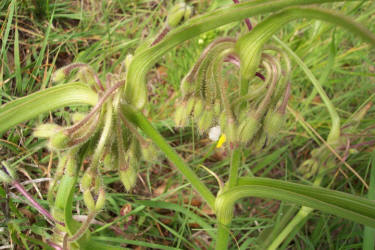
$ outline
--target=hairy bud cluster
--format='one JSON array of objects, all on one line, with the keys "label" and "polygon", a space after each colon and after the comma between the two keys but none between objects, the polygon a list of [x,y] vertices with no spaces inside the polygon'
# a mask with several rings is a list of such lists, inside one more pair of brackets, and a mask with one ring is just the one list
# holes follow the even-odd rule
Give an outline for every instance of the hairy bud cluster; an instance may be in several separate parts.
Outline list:
[{"label": "hairy bud cluster", "polygon": [[[211,43],[203,52],[197,62],[181,82],[181,98],[175,111],[174,120],[177,127],[182,127],[187,125],[190,118],[195,122],[200,133],[207,133],[212,127],[219,126],[226,138],[229,146],[244,145],[252,145],[253,149],[260,150],[269,144],[271,140],[277,138],[285,122],[285,110],[290,94],[290,85],[288,81],[290,68],[288,56],[282,54],[284,69],[282,63],[269,54],[261,53],[256,60],[248,60],[245,67],[254,69],[242,71],[240,79],[224,80],[222,75],[234,72],[223,67],[225,62],[231,63],[238,67],[242,67],[239,59],[247,55],[237,54],[247,50],[237,49],[245,44],[242,39],[238,45],[232,38],[220,38]],[[271,47],[266,49],[280,53],[280,49]],[[243,82],[251,88],[245,88],[246,92],[242,93]],[[241,76],[245,72],[251,72],[252,75]],[[265,73],[256,73],[256,70],[261,70]]]}]

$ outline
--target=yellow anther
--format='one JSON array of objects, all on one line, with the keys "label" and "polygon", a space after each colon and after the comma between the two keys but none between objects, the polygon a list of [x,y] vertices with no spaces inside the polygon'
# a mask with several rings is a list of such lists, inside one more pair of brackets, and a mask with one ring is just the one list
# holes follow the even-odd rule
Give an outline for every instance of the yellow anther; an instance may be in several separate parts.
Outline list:
[{"label": "yellow anther", "polygon": [[222,146],[226,141],[226,135],[224,134],[222,134],[219,139],[217,143],[216,148],[218,148],[222,147]]}]

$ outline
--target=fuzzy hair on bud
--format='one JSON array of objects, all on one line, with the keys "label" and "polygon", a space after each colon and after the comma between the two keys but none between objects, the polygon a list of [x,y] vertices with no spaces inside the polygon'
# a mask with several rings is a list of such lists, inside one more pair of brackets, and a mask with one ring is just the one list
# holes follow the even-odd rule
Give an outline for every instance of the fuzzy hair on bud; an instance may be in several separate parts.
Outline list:
[{"label": "fuzzy hair on bud", "polygon": [[69,175],[70,176],[75,176],[77,171],[77,162],[74,156],[69,156],[71,157],[68,157],[65,169],[65,173]]},{"label": "fuzzy hair on bud", "polygon": [[92,174],[90,173],[90,169],[87,169],[81,179],[80,187],[82,191],[89,190],[91,186],[92,182]]},{"label": "fuzzy hair on bud", "polygon": [[195,118],[199,118],[200,114],[201,116],[204,109],[204,103],[202,99],[198,98],[195,101],[194,109],[193,113]]},{"label": "fuzzy hair on bud", "polygon": [[95,89],[96,87],[96,82],[94,74],[96,74],[95,73],[91,67],[83,67],[79,69],[78,74],[78,78],[84,83]]},{"label": "fuzzy hair on bud", "polygon": [[90,211],[94,211],[96,208],[95,202],[93,198],[90,190],[85,190],[83,193],[83,197],[84,203],[88,209]]},{"label": "fuzzy hair on bud", "polygon": [[54,73],[52,77],[52,82],[59,83],[57,82],[61,82],[66,79],[67,75],[66,71],[65,73],[65,68],[61,68],[54,72]]},{"label": "fuzzy hair on bud", "polygon": [[281,113],[277,112],[268,112],[264,120],[264,124],[263,128],[265,133],[266,133],[267,137],[271,139],[276,138],[279,134],[282,127],[284,126],[285,120],[284,116]]},{"label": "fuzzy hair on bud", "polygon": [[59,131],[50,137],[50,140],[49,145],[51,149],[60,150],[65,149],[68,147],[70,140],[69,136],[68,136],[64,133],[65,132],[61,130]]},{"label": "fuzzy hair on bud", "polygon": [[62,129],[61,127],[55,124],[51,123],[45,123],[47,124],[42,124],[37,126],[34,130],[33,135],[34,137],[43,138],[49,138],[56,134],[58,131]]},{"label": "fuzzy hair on bud", "polygon": [[214,112],[212,109],[208,108],[209,109],[206,109],[200,117],[197,122],[197,126],[201,134],[202,133],[203,133],[209,129],[212,125],[214,121]]},{"label": "fuzzy hair on bud", "polygon": [[246,143],[250,142],[258,131],[260,126],[259,122],[256,118],[251,115],[250,115],[247,120],[242,121],[239,128],[239,138],[240,142],[245,143]]},{"label": "fuzzy hair on bud", "polygon": [[187,118],[188,120],[189,114],[186,112],[187,108],[186,103],[182,103],[181,105],[177,107],[174,116],[174,121],[176,126],[179,127],[184,127],[186,124]]},{"label": "fuzzy hair on bud", "polygon": [[128,192],[134,187],[136,183],[137,173],[134,167],[129,166],[126,170],[119,170],[120,179],[124,186],[127,192]]},{"label": "fuzzy hair on bud", "polygon": [[168,26],[173,28],[174,27],[178,26],[179,23],[184,19],[186,19],[190,17],[192,10],[190,6],[188,6],[183,2],[179,3],[178,3],[171,8],[168,14],[167,21]]},{"label": "fuzzy hair on bud", "polygon": [[105,200],[106,196],[105,193],[104,188],[100,188],[99,191],[98,198],[95,205],[95,209],[96,211],[100,211],[104,206],[105,204]]}]

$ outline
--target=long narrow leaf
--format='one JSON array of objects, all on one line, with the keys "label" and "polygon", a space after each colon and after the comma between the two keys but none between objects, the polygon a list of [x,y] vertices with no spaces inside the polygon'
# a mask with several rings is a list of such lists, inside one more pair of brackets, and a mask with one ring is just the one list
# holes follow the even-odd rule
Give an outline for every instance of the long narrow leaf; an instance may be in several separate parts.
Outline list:
[{"label": "long narrow leaf", "polygon": [[46,112],[53,110],[57,108],[75,104],[82,104],[95,105],[98,100],[97,94],[86,85],[79,83],[71,83],[69,84],[61,85],[43,90],[13,101],[1,106],[0,109],[0,134],[12,127],[22,122],[26,121]]},{"label": "long narrow leaf", "polygon": [[217,199],[216,204],[216,210],[218,215],[218,219],[222,221],[227,221],[228,216],[231,212],[234,202],[241,198],[250,196],[275,199],[291,202],[296,204],[310,207],[360,223],[375,228],[375,202],[349,194],[323,188],[304,185],[265,178],[240,178],[237,186],[220,195]]}]

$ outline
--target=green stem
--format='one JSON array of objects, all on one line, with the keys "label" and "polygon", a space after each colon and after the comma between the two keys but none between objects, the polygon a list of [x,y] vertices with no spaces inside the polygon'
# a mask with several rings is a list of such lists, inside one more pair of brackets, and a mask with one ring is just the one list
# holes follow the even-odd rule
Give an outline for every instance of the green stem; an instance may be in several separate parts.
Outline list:
[{"label": "green stem", "polygon": [[81,104],[95,105],[98,101],[98,95],[91,89],[88,86],[81,83],[68,83],[70,84],[65,84],[39,91],[30,95],[12,101],[0,107],[0,134],[12,127],[20,123],[34,118],[43,113],[62,107],[75,104],[83,105]]},{"label": "green stem", "polygon": [[215,205],[215,210],[217,215],[218,221],[226,225],[230,224],[233,213],[233,207],[235,202],[240,199],[246,197],[256,197],[276,199],[291,202],[300,205],[310,207],[348,219],[368,226],[375,227],[375,202],[352,195],[324,188],[304,185],[266,178],[255,177],[240,177],[238,180],[238,185],[222,193],[216,198]]},{"label": "green stem", "polygon": [[215,197],[203,182],[199,178],[195,173],[180,157],[176,152],[165,140],[155,128],[151,124],[147,119],[142,113],[134,110],[130,105],[124,104],[121,108],[122,113],[123,113],[127,120],[131,122],[135,125],[139,127],[165,154],[168,159],[176,166],[203,198],[205,199],[209,206],[213,209],[215,202]]},{"label": "green stem", "polygon": [[228,189],[237,185],[238,176],[238,172],[241,161],[241,149],[238,147],[233,149],[231,157],[230,170],[228,184]]},{"label": "green stem", "polygon": [[106,105],[106,112],[103,130],[100,138],[94,153],[92,160],[91,167],[96,170],[103,152],[105,145],[106,144],[111,132],[112,126],[113,117],[112,115],[113,111],[112,102],[108,101]]},{"label": "green stem", "polygon": [[218,226],[216,240],[215,250],[226,250],[229,242],[229,228],[225,225],[219,222],[218,221]]}]

